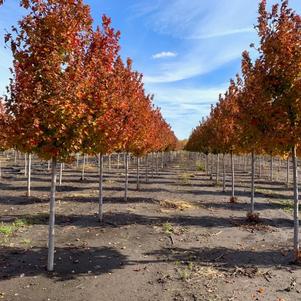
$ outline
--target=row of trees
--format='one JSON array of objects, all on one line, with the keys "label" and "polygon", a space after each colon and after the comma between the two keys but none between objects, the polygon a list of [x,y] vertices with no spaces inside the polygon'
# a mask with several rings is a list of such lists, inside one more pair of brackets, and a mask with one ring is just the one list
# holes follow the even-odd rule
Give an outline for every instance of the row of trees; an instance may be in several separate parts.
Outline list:
[{"label": "row of trees", "polygon": [[99,217],[102,221],[102,203],[103,155],[115,152],[134,153],[137,157],[152,152],[171,150],[175,148],[177,140],[170,127],[163,118],[159,110],[152,105],[153,97],[145,93],[141,74],[133,69],[131,58],[124,63],[119,54],[119,43],[120,33],[112,28],[110,18],[103,16],[102,27],[94,28],[89,6],[84,4],[82,0],[21,0],[20,5],[27,10],[27,14],[5,38],[12,51],[13,59],[12,76],[5,101],[1,103],[1,146],[5,148],[13,148],[28,154],[37,154],[40,158],[51,161],[51,183],[48,270],[53,270],[56,172],[58,162],[69,162],[73,160],[76,153],[80,153],[99,156]]},{"label": "row of trees", "polygon": [[[225,94],[220,96],[217,105],[213,107],[209,117],[203,120],[193,132],[189,140],[186,149],[206,153],[229,153],[233,159],[233,153],[252,153],[251,201],[250,216],[254,215],[254,187],[255,157],[259,154],[263,154],[287,156],[291,155],[293,160],[294,206],[294,251],[296,260],[300,260],[299,239],[299,209],[297,163],[297,153],[301,138],[301,79],[300,75],[301,57],[301,17],[290,8],[287,0],[282,0],[280,4],[273,5],[271,11],[267,10],[266,0],[261,0],[259,6],[258,23],[256,27],[260,43],[258,47],[251,45],[257,52],[257,58],[253,62],[247,50],[242,53],[241,75],[237,75],[235,80],[231,80],[229,88]],[[234,167],[232,163],[232,197],[234,197]]]}]

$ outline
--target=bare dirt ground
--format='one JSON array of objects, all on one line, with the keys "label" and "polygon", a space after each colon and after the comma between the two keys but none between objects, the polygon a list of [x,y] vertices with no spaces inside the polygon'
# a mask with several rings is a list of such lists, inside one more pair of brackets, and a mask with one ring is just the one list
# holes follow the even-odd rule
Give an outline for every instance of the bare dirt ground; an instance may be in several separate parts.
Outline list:
[{"label": "bare dirt ground", "polygon": [[[80,171],[73,166],[66,166],[62,186],[58,188],[57,196],[55,273],[46,272],[48,221],[48,201],[50,177],[47,166],[35,161],[32,178],[32,198],[25,197],[26,182],[21,165],[15,165],[12,160],[7,162],[2,175],[0,201],[0,294],[0,300],[33,301],[52,300],[126,301],[145,300],[224,300],[228,301],[241,300],[290,301],[301,300],[301,272],[299,266],[291,264],[292,231],[293,227],[290,194],[284,184],[276,181],[272,183],[266,179],[257,179],[256,206],[261,218],[260,224],[248,224],[245,218],[249,205],[249,174],[241,168],[237,175],[237,195],[240,201],[236,204],[230,204],[229,199],[230,192],[223,193],[204,172],[196,170],[194,161],[182,158],[162,170],[145,184],[143,175],[140,191],[136,191],[135,170],[131,170],[129,197],[126,203],[123,199],[123,170],[114,168],[105,172],[105,208],[104,223],[100,224],[97,219],[97,173],[95,167],[89,167],[86,180],[80,181]],[[228,191],[231,184],[228,174]]]}]

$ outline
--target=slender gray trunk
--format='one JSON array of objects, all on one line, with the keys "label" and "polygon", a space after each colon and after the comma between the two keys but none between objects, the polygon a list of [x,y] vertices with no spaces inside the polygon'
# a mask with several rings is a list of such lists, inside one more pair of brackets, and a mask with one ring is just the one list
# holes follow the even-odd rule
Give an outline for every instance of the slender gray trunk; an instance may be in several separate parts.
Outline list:
[{"label": "slender gray trunk", "polygon": [[62,184],[62,180],[63,168],[63,163],[60,163],[59,179],[59,186],[63,185]]},{"label": "slender gray trunk", "polygon": [[247,170],[248,157],[246,155],[244,158],[243,156],[244,168],[244,172],[248,171]]},{"label": "slender gray trunk", "polygon": [[219,154],[217,154],[216,163],[216,185],[218,185],[219,179]]},{"label": "slender gray trunk", "polygon": [[164,166],[164,153],[162,150],[161,155],[161,167],[163,170]]},{"label": "slender gray trunk", "polygon": [[124,200],[127,201],[128,195],[128,174],[129,160],[127,152],[125,155],[125,193]]},{"label": "slender gray trunk", "polygon": [[252,154],[251,163],[252,167],[251,165],[251,212],[253,215],[254,211],[254,203],[255,187],[255,153],[253,150]]},{"label": "slender gray trunk", "polygon": [[103,155],[100,155],[99,158],[99,219],[101,223],[103,220]]},{"label": "slender gray trunk", "polygon": [[141,158],[137,157],[137,189],[139,192],[140,188],[140,159]]},{"label": "slender gray trunk", "polygon": [[207,177],[209,174],[209,157],[207,153],[206,155],[206,171]]},{"label": "slender gray trunk", "polygon": [[151,160],[151,165],[152,179],[154,178],[154,153],[152,153]]},{"label": "slender gray trunk", "polygon": [[28,164],[27,160],[28,162],[27,157],[27,153],[25,153],[24,158],[24,174],[25,178],[27,175],[27,162]]},{"label": "slender gray trunk", "polygon": [[296,146],[294,146],[292,150],[293,166],[293,176],[294,196],[294,249],[295,259],[299,261],[299,207],[298,186],[298,162],[296,152]]},{"label": "slender gray trunk", "polygon": [[111,154],[109,154],[108,159],[108,168],[110,172],[111,170]]},{"label": "slender gray trunk", "polygon": [[148,154],[146,154],[146,160],[145,165],[146,163],[145,172],[145,182],[148,183]]},{"label": "slender gray trunk", "polygon": [[119,169],[120,165],[120,155],[118,152],[117,157],[117,169]]},{"label": "slender gray trunk", "polygon": [[51,174],[51,183],[50,204],[50,208],[49,223],[49,227],[48,248],[48,259],[47,270],[49,271],[53,271],[54,267],[54,240],[55,232],[54,234],[55,216],[55,202],[56,182],[56,168],[57,164],[56,159],[52,159]]},{"label": "slender gray trunk", "polygon": [[287,166],[286,170],[287,168],[286,182],[286,186],[289,187],[289,178],[290,164],[290,159],[288,156],[287,161]]},{"label": "slender gray trunk", "polygon": [[260,155],[259,157],[259,178],[263,177],[262,176],[262,159]]},{"label": "slender gray trunk", "polygon": [[27,196],[30,197],[31,195],[31,158],[32,158],[31,154],[28,154],[27,170]]},{"label": "slender gray trunk", "polygon": [[18,163],[17,162],[17,152],[18,151],[14,150],[14,164]]},{"label": "slender gray trunk", "polygon": [[159,170],[158,163],[158,153],[156,153],[156,174],[158,174],[158,168]]},{"label": "slender gray trunk", "polygon": [[100,161],[100,155],[101,157],[100,152],[97,156],[97,171],[98,169],[97,173],[98,171],[98,177],[99,175]]},{"label": "slender gray trunk", "polygon": [[51,163],[50,165],[51,161],[49,159],[47,162],[47,170],[50,171],[50,169]]},{"label": "slender gray trunk", "polygon": [[276,181],[279,181],[280,172],[281,166],[281,159],[279,156],[278,161],[277,172],[276,177]]},{"label": "slender gray trunk", "polygon": [[76,156],[76,168],[80,167],[79,166],[79,153],[77,153]]},{"label": "slender gray trunk", "polygon": [[223,192],[227,191],[226,190],[226,175],[225,160],[225,154],[223,154]]},{"label": "slender gray trunk", "polygon": [[85,167],[86,159],[86,155],[83,155],[82,171],[81,178],[83,181],[85,178]]},{"label": "slender gray trunk", "polygon": [[213,165],[214,156],[215,155],[211,154],[211,171],[210,178],[212,181],[213,177],[213,167],[214,163]]},{"label": "slender gray trunk", "polygon": [[271,154],[270,159],[270,181],[273,181],[273,157]]},{"label": "slender gray trunk", "polygon": [[232,184],[231,195],[234,199],[235,195],[235,172],[234,161],[233,152],[231,152],[231,168]]}]

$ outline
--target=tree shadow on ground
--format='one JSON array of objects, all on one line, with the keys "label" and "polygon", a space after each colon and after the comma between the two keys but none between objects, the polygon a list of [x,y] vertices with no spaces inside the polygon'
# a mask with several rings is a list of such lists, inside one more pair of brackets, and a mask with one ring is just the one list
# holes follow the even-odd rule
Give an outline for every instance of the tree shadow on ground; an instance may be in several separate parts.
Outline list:
[{"label": "tree shadow on ground", "polygon": [[[221,196],[219,195],[231,196],[231,192],[229,191],[224,192],[220,190],[221,191],[215,190],[181,190],[183,191],[178,191],[178,193],[188,193],[194,195],[204,195]],[[287,199],[291,196],[283,194],[266,193],[256,192],[254,197],[261,198],[280,199]],[[236,190],[234,195],[241,197],[250,197],[250,191],[246,190],[244,191],[240,190]]]},{"label": "tree shadow on ground", "polygon": [[154,256],[158,258],[153,262],[180,262],[188,264],[192,262],[202,265],[212,264],[220,270],[235,268],[243,266],[248,267],[275,267],[279,268],[285,266],[289,266],[292,268],[300,268],[291,264],[293,258],[292,253],[284,253],[279,250],[263,250],[258,251],[254,250],[239,250],[222,247],[208,248],[191,248],[187,249],[174,247],[176,248],[165,248],[146,253],[147,256]]},{"label": "tree shadow on ground", "polygon": [[[62,186],[57,185],[56,187],[56,191],[59,192],[65,192],[78,191],[86,189],[90,189],[92,187],[80,187],[76,186],[60,185]],[[5,184],[1,183],[0,185],[0,189],[4,191],[27,191],[27,186],[14,186],[9,184]],[[50,186],[35,186],[34,183],[31,186],[31,190],[32,192],[36,191],[45,192],[50,192]]]},{"label": "tree shadow on ground", "polygon": [[[258,227],[255,229],[260,229],[267,226],[277,228],[293,228],[293,221],[286,218],[277,218],[271,219],[265,218],[261,218],[259,224],[248,223],[245,217],[229,217],[203,216],[202,217],[185,215],[153,216],[142,215],[133,213],[108,212],[104,214],[104,221],[101,225],[98,220],[98,216],[96,214],[92,215],[72,214],[67,215],[61,214],[56,214],[56,225],[65,226],[73,225],[79,227],[119,227],[131,225],[137,225],[160,226],[165,223],[169,223],[178,226],[193,226],[207,228],[216,228],[243,227]],[[5,222],[10,222],[16,219],[22,219],[28,224],[40,224],[44,225],[48,224],[48,213],[38,213],[34,214],[6,215],[1,217],[0,221]]]},{"label": "tree shadow on ground", "polygon": [[[0,197],[0,203],[13,206],[16,205],[21,205],[42,204],[49,203],[49,198],[28,197],[24,196],[8,196],[6,197]],[[151,198],[135,197],[128,197],[126,201],[123,197],[104,197],[104,204],[124,204],[147,203],[155,203],[156,199]],[[95,193],[95,197],[87,196],[76,196],[76,194],[73,196],[66,196],[59,199],[65,202],[76,203],[98,203],[99,201]]]},{"label": "tree shadow on ground", "polygon": [[[223,209],[234,211],[245,211],[245,212],[249,211],[250,207],[250,202],[239,202],[235,203],[225,202],[205,202],[200,205],[202,207],[208,208]],[[255,201],[255,209],[256,211],[269,210],[277,210],[282,209],[282,210],[287,208],[287,204],[278,202],[277,203],[269,202],[256,202],[256,199]]]},{"label": "tree shadow on ground", "polygon": [[25,249],[9,247],[0,247],[0,263],[1,267],[0,272],[0,281],[18,277],[23,274],[26,276],[33,276],[44,275],[54,279],[56,281],[62,281],[74,279],[83,276],[91,276],[104,274],[112,271],[116,269],[121,269],[127,262],[127,257],[115,249],[110,247],[97,247],[82,248],[66,247],[56,248],[55,259],[55,272],[46,272],[47,252],[47,248],[37,248]]}]

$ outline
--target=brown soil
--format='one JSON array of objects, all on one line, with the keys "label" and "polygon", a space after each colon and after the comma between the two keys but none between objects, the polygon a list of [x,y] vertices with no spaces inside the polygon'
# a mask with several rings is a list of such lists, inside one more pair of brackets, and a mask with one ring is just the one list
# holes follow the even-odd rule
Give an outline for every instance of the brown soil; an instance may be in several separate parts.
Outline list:
[{"label": "brown soil", "polygon": [[45,300],[133,301],[138,300],[217,300],[228,301],[241,300],[290,301],[301,300],[301,274],[300,267],[292,264],[292,214],[286,206],[291,192],[280,182],[271,183],[267,180],[257,180],[256,209],[260,214],[260,223],[248,223],[245,216],[249,209],[249,176],[247,172],[239,171],[237,177],[237,203],[229,203],[230,192],[223,193],[221,187],[215,185],[204,172],[197,171],[192,160],[182,159],[161,170],[149,183],[144,183],[144,175],[141,175],[141,190],[136,192],[135,171],[131,172],[129,197],[126,203],[123,199],[123,169],[106,170],[104,224],[99,224],[97,217],[97,173],[94,167],[88,168],[86,180],[80,181],[80,170],[70,165],[64,170],[63,185],[57,189],[55,273],[46,273],[47,246],[48,200],[50,177],[46,165],[35,161],[32,179],[32,198],[25,197],[26,183],[22,168],[11,161],[6,162],[1,182],[0,213],[0,226],[15,225],[11,234],[0,234],[0,300],[40,301]]}]

